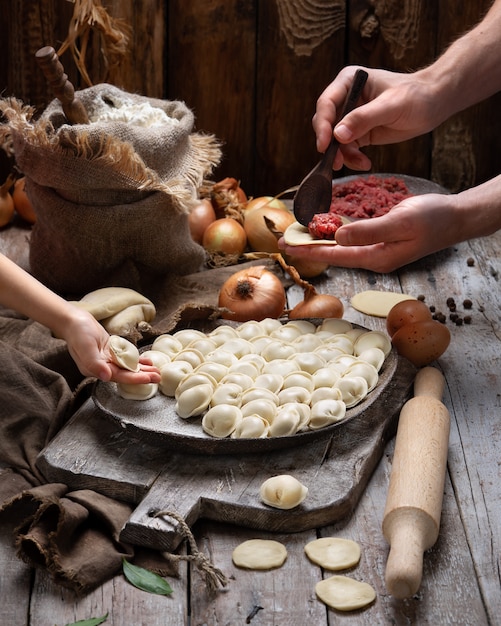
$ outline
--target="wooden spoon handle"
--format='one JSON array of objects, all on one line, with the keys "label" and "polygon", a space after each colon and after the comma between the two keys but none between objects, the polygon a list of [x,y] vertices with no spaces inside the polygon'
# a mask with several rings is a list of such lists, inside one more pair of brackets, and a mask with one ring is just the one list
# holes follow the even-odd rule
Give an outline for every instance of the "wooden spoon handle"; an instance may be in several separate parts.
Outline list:
[{"label": "wooden spoon handle", "polygon": [[63,68],[55,51],[51,46],[47,46],[38,50],[35,55],[36,59],[46,78],[48,83],[61,103],[65,116],[70,124],[89,124],[88,116],[84,106],[80,100],[76,97],[74,88]]},{"label": "wooden spoon handle", "polygon": [[[344,104],[341,114],[336,123],[337,123],[354,109],[360,97],[368,77],[368,73],[364,70],[358,69],[354,77],[351,87]],[[332,178],[332,166],[339,147],[339,142],[332,136],[331,141],[319,165],[319,170],[328,177]]]}]

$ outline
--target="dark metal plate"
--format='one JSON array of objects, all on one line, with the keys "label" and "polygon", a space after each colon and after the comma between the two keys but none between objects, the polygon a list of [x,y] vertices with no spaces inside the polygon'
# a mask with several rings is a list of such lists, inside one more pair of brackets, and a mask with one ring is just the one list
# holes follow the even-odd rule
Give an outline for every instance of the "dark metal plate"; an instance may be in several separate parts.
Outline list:
[{"label": "dark metal plate", "polygon": [[128,400],[119,396],[115,383],[96,382],[92,396],[98,408],[107,416],[116,421],[131,434],[145,439],[150,443],[172,450],[192,453],[213,454],[257,453],[303,445],[316,440],[330,437],[345,426],[347,422],[367,419],[369,414],[385,410],[386,403],[391,401],[393,390],[390,384],[400,359],[393,348],[379,372],[379,380],[377,385],[362,402],[347,411],[344,419],[322,429],[299,432],[294,435],[261,439],[214,438],[203,431],[201,424],[201,417],[182,419],[176,413],[174,407],[176,401],[159,393],[152,398],[144,401]]}]

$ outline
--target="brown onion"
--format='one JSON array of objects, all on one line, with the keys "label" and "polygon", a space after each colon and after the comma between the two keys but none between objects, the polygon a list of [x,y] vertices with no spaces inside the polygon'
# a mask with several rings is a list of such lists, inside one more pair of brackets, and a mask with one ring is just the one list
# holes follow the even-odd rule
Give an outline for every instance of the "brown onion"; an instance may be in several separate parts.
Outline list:
[{"label": "brown onion", "polygon": [[265,206],[273,208],[287,211],[288,209],[286,205],[283,201],[276,197],[270,196],[261,196],[250,199],[245,205],[245,211],[250,211]]},{"label": "brown onion", "polygon": [[204,248],[209,252],[233,255],[241,255],[247,246],[247,237],[244,228],[235,220],[231,218],[221,218],[209,224],[204,233],[202,243]]},{"label": "brown onion", "polygon": [[329,264],[317,261],[313,261],[308,258],[296,257],[292,255],[287,255],[282,253],[286,262],[297,270],[299,274],[302,278],[311,278],[319,276],[328,268]]},{"label": "brown onion", "polygon": [[296,220],[290,211],[265,205],[245,212],[245,217],[244,226],[250,247],[255,251],[263,252],[276,253],[279,251],[277,238],[270,230],[267,225],[265,218],[269,220],[273,223],[276,230],[282,233]]},{"label": "brown onion", "polygon": [[219,306],[229,310],[229,312],[222,312],[222,318],[242,322],[253,320],[260,321],[266,318],[277,318],[281,316],[284,310],[286,302],[285,290],[279,278],[264,266],[253,266],[234,273],[223,285],[219,295]]},{"label": "brown onion", "polygon": [[327,294],[319,294],[313,289],[305,292],[304,300],[297,304],[289,313],[289,319],[316,318],[343,318],[344,306],[340,299],[335,296]]},{"label": "brown onion", "polygon": [[193,240],[200,244],[202,244],[204,232],[209,225],[216,220],[216,215],[210,199],[202,199],[199,204],[192,209],[189,214],[188,219],[191,236]]},{"label": "brown onion", "polygon": [[282,255],[279,254],[274,256],[283,269],[287,272],[295,283],[303,289],[304,293],[304,299],[288,312],[289,319],[316,318],[342,318],[344,311],[344,306],[340,299],[335,296],[327,294],[318,294],[313,285],[301,278],[297,269],[292,265],[288,265]]},{"label": "brown onion", "polygon": [[236,203],[243,207],[247,202],[247,196],[244,190],[241,188],[238,180],[232,177],[227,177],[213,185],[211,195],[211,201],[218,218],[222,218],[227,216],[226,213],[229,205]]}]

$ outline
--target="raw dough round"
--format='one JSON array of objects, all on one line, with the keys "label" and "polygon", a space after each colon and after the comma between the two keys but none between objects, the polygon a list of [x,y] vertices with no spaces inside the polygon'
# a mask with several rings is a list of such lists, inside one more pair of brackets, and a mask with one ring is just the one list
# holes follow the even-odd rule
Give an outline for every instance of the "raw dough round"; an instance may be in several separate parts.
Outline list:
[{"label": "raw dough round", "polygon": [[331,608],[342,611],[349,611],[359,609],[369,605],[375,600],[376,596],[375,590],[367,583],[361,582],[345,576],[334,575],[317,583],[315,589],[317,595],[319,599]]},{"label": "raw dough round", "polygon": [[239,567],[256,570],[267,570],[280,567],[285,561],[287,557],[287,552],[285,546],[278,541],[270,540],[252,539],[243,542],[234,549],[232,555],[233,564]]},{"label": "raw dough round", "polygon": [[351,305],[360,312],[377,317],[386,317],[393,306],[401,301],[408,300],[415,300],[416,298],[406,294],[391,292],[372,290],[368,290],[354,295],[351,299]]},{"label": "raw dough round", "polygon": [[359,562],[361,554],[360,547],[355,541],[347,539],[332,537],[325,537],[309,542],[304,548],[305,552],[311,561],[320,566],[326,569],[334,571],[349,568],[354,566]]}]

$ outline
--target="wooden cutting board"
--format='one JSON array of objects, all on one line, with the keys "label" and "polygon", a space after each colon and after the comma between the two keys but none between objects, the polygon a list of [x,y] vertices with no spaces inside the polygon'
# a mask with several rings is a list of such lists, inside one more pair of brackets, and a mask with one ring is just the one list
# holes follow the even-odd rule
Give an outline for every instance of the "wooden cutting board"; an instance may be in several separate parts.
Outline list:
[{"label": "wooden cutting board", "polygon": [[[157,511],[173,511],[183,516],[190,526],[201,517],[268,531],[295,532],[333,523],[342,519],[353,511],[389,439],[394,436],[401,406],[410,396],[416,369],[407,361],[397,356],[388,380],[369,407],[324,436],[303,441],[300,445],[261,452],[241,450],[223,454],[206,454],[160,444],[151,436],[118,420],[113,420],[90,398],[42,452],[37,465],[48,481],[65,483],[72,489],[89,489],[138,505],[120,534],[123,541],[163,550],[173,550],[182,539],[168,517],[154,518]],[[259,500],[259,487],[266,478],[281,473],[292,474],[309,488],[308,498],[298,507],[290,511],[283,511],[266,506]]]}]

